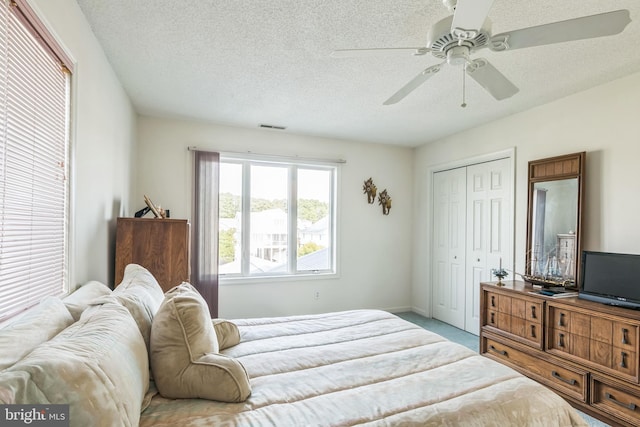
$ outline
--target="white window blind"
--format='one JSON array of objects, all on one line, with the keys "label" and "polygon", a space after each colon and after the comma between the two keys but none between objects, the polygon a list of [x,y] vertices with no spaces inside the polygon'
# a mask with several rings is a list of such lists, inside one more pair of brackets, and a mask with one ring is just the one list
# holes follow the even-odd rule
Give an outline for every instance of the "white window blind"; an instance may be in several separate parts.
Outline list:
[{"label": "white window blind", "polygon": [[70,74],[68,68],[55,53],[57,46],[52,46],[52,36],[43,32],[44,26],[39,22],[34,22],[34,15],[24,1],[0,0],[0,246],[0,322],[39,302],[45,296],[65,293],[67,286],[68,188],[69,102]]}]

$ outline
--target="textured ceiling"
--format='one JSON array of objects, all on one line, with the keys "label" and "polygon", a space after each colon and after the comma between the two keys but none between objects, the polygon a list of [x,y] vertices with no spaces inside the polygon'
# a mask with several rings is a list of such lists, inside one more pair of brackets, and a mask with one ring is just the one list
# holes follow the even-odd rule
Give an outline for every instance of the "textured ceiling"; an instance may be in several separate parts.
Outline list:
[{"label": "textured ceiling", "polygon": [[484,49],[472,56],[486,58],[521,90],[513,97],[497,102],[472,79],[466,81],[466,108],[462,108],[462,70],[448,66],[396,105],[384,106],[383,102],[425,68],[442,61],[430,55],[341,58],[330,57],[332,50],[353,48],[425,46],[428,28],[450,14],[440,0],[176,0],[77,0],[139,114],[183,118],[254,128],[261,124],[285,126],[287,132],[361,141],[416,146],[640,71],[640,2],[636,0],[495,0],[489,14],[495,33],[620,9],[630,9],[632,21],[620,35],[502,52]]}]

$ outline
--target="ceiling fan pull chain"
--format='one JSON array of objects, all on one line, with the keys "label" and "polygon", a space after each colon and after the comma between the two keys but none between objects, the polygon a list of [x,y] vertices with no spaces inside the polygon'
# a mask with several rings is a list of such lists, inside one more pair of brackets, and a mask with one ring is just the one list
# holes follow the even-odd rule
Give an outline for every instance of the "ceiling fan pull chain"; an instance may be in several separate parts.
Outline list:
[{"label": "ceiling fan pull chain", "polygon": [[466,63],[462,68],[462,102],[461,107],[464,108],[467,106],[465,97],[466,95]]}]

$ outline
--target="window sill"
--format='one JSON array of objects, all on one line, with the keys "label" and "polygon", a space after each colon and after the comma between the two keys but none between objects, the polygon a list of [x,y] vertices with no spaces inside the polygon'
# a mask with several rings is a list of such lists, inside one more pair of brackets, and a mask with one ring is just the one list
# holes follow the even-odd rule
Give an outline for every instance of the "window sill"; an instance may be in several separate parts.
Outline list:
[{"label": "window sill", "polygon": [[321,273],[304,273],[292,275],[286,275],[270,276],[272,275],[244,277],[236,276],[227,277],[219,276],[219,283],[221,286],[242,284],[260,284],[277,283],[312,280],[325,280],[338,279],[340,274],[333,272]]}]

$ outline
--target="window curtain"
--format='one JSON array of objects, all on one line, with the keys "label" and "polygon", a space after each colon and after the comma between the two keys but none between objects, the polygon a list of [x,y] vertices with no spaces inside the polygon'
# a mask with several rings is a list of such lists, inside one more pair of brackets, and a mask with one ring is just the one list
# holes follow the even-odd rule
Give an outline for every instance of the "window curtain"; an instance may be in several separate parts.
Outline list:
[{"label": "window curtain", "polygon": [[194,151],[195,164],[194,169],[195,173],[194,180],[192,235],[192,258],[191,279],[192,283],[200,293],[208,304],[212,319],[218,317],[218,221],[219,211],[218,207],[219,199],[219,153],[200,151]]}]

